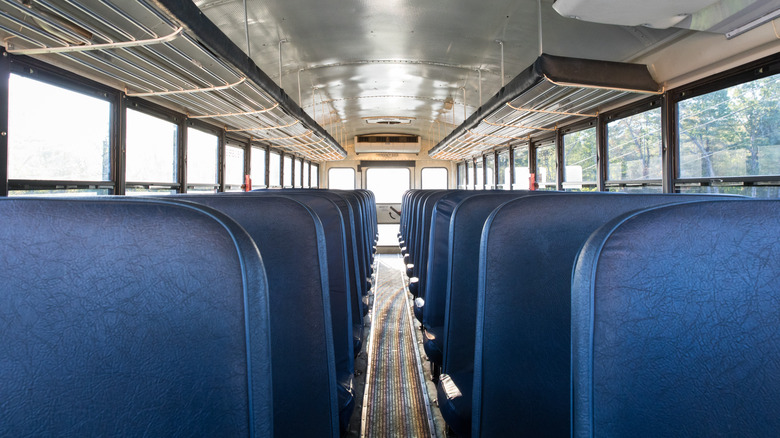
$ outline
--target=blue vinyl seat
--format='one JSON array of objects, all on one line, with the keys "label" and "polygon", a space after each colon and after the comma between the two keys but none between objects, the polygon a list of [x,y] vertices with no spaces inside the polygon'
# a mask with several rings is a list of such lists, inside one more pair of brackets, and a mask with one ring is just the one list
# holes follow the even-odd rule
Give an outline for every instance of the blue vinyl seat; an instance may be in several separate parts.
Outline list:
[{"label": "blue vinyl seat", "polygon": [[340,356],[335,357],[327,267],[325,237],[320,220],[310,208],[290,198],[234,195],[183,195],[175,197],[176,201],[208,206],[226,214],[240,224],[257,244],[267,272],[271,318],[271,332],[274,386],[274,433],[279,436],[339,436],[340,425],[345,428],[354,406],[354,398],[350,376],[342,371],[342,382],[337,381],[337,369],[346,370],[350,356],[345,353],[346,348],[340,349]]},{"label": "blue vinyl seat", "polygon": [[[447,424],[459,435],[467,435],[469,430],[471,382],[473,375],[472,367],[461,367],[460,363],[473,363],[475,313],[480,236],[484,223],[496,207],[515,198],[534,195],[543,192],[517,191],[486,191],[467,197],[459,202],[452,210],[448,232],[447,284],[444,289],[429,289],[424,310],[424,350],[431,361],[434,378],[440,372],[446,374],[445,382],[439,382],[438,389],[439,408]],[[463,395],[459,397],[447,397],[443,387],[450,381],[455,384]]]},{"label": "blue vinyl seat", "polygon": [[264,267],[254,242],[234,220],[212,209],[163,201],[115,198],[90,200],[4,198],[0,200],[0,331],[0,436],[47,436],[70,437],[97,436],[274,436],[272,365],[268,298]]},{"label": "blue vinyl seat", "polygon": [[729,436],[774,437],[780,429],[780,281],[780,200],[746,200],[702,202],[671,205],[628,214],[603,226],[588,239],[577,260],[572,282],[572,370],[573,436],[699,437]]},{"label": "blue vinyl seat", "polygon": [[[480,257],[477,315],[473,359],[472,436],[490,437],[510,433],[531,436],[568,436],[570,432],[570,408],[569,385],[571,346],[571,272],[577,253],[592,232],[616,216],[638,209],[665,204],[716,198],[704,196],[672,194],[668,195],[641,194],[571,193],[517,199],[498,208],[487,221],[482,235]],[[461,357],[460,362],[469,368],[468,357]]]}]

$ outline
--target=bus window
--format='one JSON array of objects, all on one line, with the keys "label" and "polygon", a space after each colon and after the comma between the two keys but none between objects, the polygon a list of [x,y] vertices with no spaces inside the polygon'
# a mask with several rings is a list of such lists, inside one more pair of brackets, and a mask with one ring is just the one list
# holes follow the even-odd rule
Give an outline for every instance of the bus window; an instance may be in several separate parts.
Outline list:
[{"label": "bus window", "polygon": [[252,188],[266,188],[266,183],[265,179],[266,173],[266,149],[252,146],[250,159],[251,163],[251,172]]},{"label": "bus window", "polygon": [[742,176],[780,175],[780,86],[780,75],[776,75],[688,99],[678,103],[679,147],[679,178],[704,178]]},{"label": "bus window", "polygon": [[10,179],[63,181],[111,181],[110,121],[111,105],[108,101],[12,73],[9,80],[8,132],[8,175]]},{"label": "bus window", "polygon": [[458,185],[458,189],[466,189],[467,176],[466,173],[467,172],[466,167],[466,163],[462,162],[458,163],[457,167]]},{"label": "bus window", "polygon": [[497,188],[504,190],[510,190],[510,182],[509,180],[510,176],[509,149],[503,151],[498,154],[497,170],[498,174],[498,184]]},{"label": "bus window", "polygon": [[310,164],[307,160],[303,163],[302,182],[302,187],[307,188],[311,187],[310,186]]},{"label": "bus window", "polygon": [[470,190],[474,190],[475,189],[474,184],[474,164],[472,160],[467,161],[467,179],[466,184],[467,184],[466,188]]},{"label": "bus window", "polygon": [[303,186],[302,169],[302,160],[298,158],[294,158],[294,186],[299,188]]},{"label": "bus window", "polygon": [[421,175],[421,185],[422,189],[447,189],[448,172],[446,168],[432,167],[422,168]]},{"label": "bus window", "polygon": [[[128,108],[126,115],[126,168],[127,194],[136,194],[151,193],[160,194],[176,192],[175,188],[178,184],[178,126],[170,121]],[[150,187],[152,183],[165,183],[171,186],[158,189]]]},{"label": "bus window", "polygon": [[311,168],[310,185],[313,188],[319,188],[319,165],[317,164],[311,164]]},{"label": "bus window", "polygon": [[549,143],[542,146],[538,146],[536,150],[536,175],[535,180],[538,185],[538,189],[543,190],[557,190],[557,157],[555,143]]},{"label": "bus window", "polygon": [[485,186],[486,189],[495,189],[495,166],[496,168],[495,156],[492,152],[485,157],[485,171],[486,175]]},{"label": "bus window", "polygon": [[218,150],[219,141],[218,136],[189,127],[188,129],[187,156],[187,177],[188,191],[205,192],[216,192],[218,180]]},{"label": "bus window", "polygon": [[332,168],[328,170],[328,189],[334,189],[351,190],[355,189],[355,170],[352,168]]},{"label": "bus window", "polygon": [[410,172],[408,168],[368,168],[366,176],[366,188],[374,193],[377,204],[386,203],[400,204],[404,193],[410,188]]},{"label": "bus window", "polygon": [[476,180],[475,187],[477,190],[481,190],[485,188],[484,185],[484,161],[482,157],[478,157],[475,162],[475,176]]},{"label": "bus window", "polygon": [[293,186],[292,163],[292,157],[284,154],[283,159],[283,168],[282,172],[283,182],[283,188],[289,188]]},{"label": "bus window", "polygon": [[[404,193],[411,188],[410,180],[411,174],[409,168],[372,168],[370,167],[366,169],[366,188],[374,193],[377,204],[400,204]],[[397,245],[397,235],[400,225],[397,223],[380,223],[378,226],[378,246],[390,246]]]},{"label": "bus window", "polygon": [[281,157],[278,152],[270,151],[269,170],[269,187],[281,187]]},{"label": "bus window", "polygon": [[564,174],[563,189],[567,190],[582,191],[592,191],[596,189],[597,158],[597,153],[596,128],[587,129],[566,134],[563,137],[564,165]]},{"label": "bus window", "polygon": [[529,179],[530,175],[529,170],[529,148],[528,144],[523,146],[515,147],[513,150],[514,179],[512,188],[515,190],[528,190],[530,187],[530,183]]},{"label": "bus window", "polygon": [[619,182],[634,181],[653,181],[654,185],[646,184],[630,191],[661,191],[662,167],[662,150],[661,109],[657,108],[607,123],[607,148],[608,162],[606,180],[606,184],[610,190],[629,191],[625,185],[621,187]]},{"label": "bus window", "polygon": [[242,191],[242,186],[244,183],[245,168],[244,164],[245,160],[245,151],[243,147],[232,145],[226,145],[225,172],[224,178],[225,184],[225,191]]}]

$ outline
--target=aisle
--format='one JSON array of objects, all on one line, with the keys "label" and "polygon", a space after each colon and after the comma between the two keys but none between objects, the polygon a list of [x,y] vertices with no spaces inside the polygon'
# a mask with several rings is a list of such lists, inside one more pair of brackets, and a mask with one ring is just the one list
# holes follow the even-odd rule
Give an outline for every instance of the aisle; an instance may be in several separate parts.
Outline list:
[{"label": "aisle", "polygon": [[370,341],[365,401],[363,409],[362,435],[366,437],[431,437],[432,425],[422,378],[422,371],[412,324],[403,271],[404,267],[402,257],[396,254],[377,255],[377,283],[374,300],[372,332]]}]

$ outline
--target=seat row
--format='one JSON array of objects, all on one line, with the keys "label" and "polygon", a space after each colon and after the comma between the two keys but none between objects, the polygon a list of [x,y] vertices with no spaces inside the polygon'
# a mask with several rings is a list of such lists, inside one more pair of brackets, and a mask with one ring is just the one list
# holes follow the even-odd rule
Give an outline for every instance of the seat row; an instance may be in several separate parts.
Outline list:
[{"label": "seat row", "polygon": [[372,248],[376,233],[373,195],[365,191],[278,190],[233,194],[178,196],[154,199],[117,197],[69,199],[7,198],[0,200],[0,215],[3,219],[0,282],[0,330],[4,335],[0,381],[2,399],[0,436],[89,436],[102,435],[337,436],[345,431],[354,407],[354,358],[363,340],[363,297],[368,291]]},{"label": "seat row", "polygon": [[[780,348],[780,309],[768,304],[780,298],[780,243],[776,232],[780,226],[780,202],[717,196],[610,194],[606,193],[415,191],[406,193],[401,238],[420,264],[415,273],[425,275],[418,293],[427,354],[433,365],[439,360],[438,405],[449,426],[459,436],[615,436],[722,435],[769,436],[776,430],[778,403],[771,398],[780,390],[776,349]],[[427,256],[412,253],[422,249],[420,238],[428,235]],[[631,224],[642,224],[641,232]]]}]

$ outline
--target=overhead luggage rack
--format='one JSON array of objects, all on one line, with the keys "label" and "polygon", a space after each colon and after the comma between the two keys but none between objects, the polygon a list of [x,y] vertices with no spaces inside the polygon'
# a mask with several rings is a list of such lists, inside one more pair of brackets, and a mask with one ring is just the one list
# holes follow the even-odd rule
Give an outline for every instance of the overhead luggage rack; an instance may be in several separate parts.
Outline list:
[{"label": "overhead luggage rack", "polygon": [[256,140],[312,160],[320,161],[339,160],[346,157],[346,152],[335,139],[293,101],[233,43],[210,21],[202,15],[193,3],[171,0],[124,2],[104,0],[66,0],[62,2],[9,0],[0,4],[0,33],[8,54],[30,56],[78,73],[125,92],[128,97],[142,97],[186,114],[193,119],[206,119],[230,132],[240,132]]},{"label": "overhead luggage rack", "polygon": [[531,135],[556,130],[560,123],[598,117],[600,109],[608,105],[643,94],[660,94],[664,90],[652,78],[646,66],[634,64],[571,58],[542,54],[533,64],[517,76],[430,151],[430,156],[439,159],[463,159],[481,151],[488,150],[515,140],[525,140]]}]

